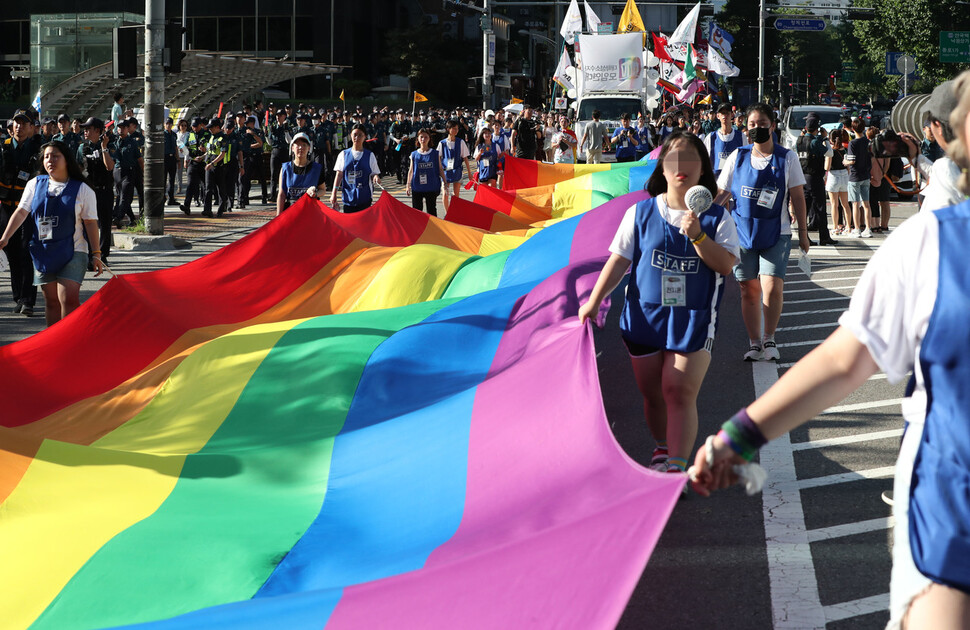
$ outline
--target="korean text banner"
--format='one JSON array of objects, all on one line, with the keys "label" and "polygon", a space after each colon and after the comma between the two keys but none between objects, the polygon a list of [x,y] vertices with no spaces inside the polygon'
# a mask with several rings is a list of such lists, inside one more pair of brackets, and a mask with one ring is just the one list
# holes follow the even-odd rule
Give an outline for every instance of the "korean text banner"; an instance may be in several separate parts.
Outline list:
[{"label": "korean text banner", "polygon": [[643,63],[641,57],[643,38],[639,33],[592,36],[579,35],[582,54],[583,92],[626,90],[639,90],[643,83]]}]

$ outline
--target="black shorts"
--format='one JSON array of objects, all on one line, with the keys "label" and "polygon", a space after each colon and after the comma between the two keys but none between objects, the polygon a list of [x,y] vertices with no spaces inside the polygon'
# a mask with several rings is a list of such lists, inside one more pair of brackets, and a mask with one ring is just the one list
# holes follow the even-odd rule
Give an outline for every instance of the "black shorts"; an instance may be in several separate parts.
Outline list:
[{"label": "black shorts", "polygon": [[629,354],[633,357],[642,357],[654,354],[663,348],[653,347],[633,342],[623,337],[621,337],[628,350]]},{"label": "black shorts", "polygon": [[884,180],[879,187],[870,187],[870,202],[889,201],[891,184]]}]

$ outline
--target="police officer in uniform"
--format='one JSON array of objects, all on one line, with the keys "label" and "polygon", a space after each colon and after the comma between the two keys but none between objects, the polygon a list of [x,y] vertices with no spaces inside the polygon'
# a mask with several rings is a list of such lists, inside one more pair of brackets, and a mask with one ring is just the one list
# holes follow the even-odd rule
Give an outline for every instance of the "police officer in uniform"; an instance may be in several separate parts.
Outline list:
[{"label": "police officer in uniform", "polygon": [[205,198],[202,216],[207,217],[212,217],[212,207],[213,197],[218,196],[218,204],[217,215],[222,216],[228,209],[228,192],[226,188],[226,170],[228,165],[230,149],[225,135],[222,131],[222,121],[218,118],[212,118],[207,125],[211,135],[206,146],[205,162],[206,184]]},{"label": "police officer in uniform", "polygon": [[[139,214],[143,214],[145,206],[144,199],[144,168],[142,159],[134,173],[135,177],[135,190],[138,197],[140,212]],[[145,142],[145,138],[140,129],[138,120],[132,115],[128,120],[128,127],[129,135],[137,144],[143,156]]]},{"label": "police officer in uniform", "polygon": [[128,217],[130,225],[135,225],[137,221],[132,209],[132,203],[137,184],[144,164],[141,149],[136,138],[130,134],[131,120],[123,121],[118,125],[119,136],[113,157],[116,167],[113,172],[114,180],[118,190],[118,196],[115,207],[114,216],[115,226],[121,228],[121,221],[124,216]]},{"label": "police officer in uniform", "polygon": [[[34,132],[33,118],[24,109],[15,111],[11,137],[4,140],[0,154],[0,230],[4,229],[20,201],[25,185],[38,169],[40,141]],[[27,246],[27,235],[23,224],[12,236],[4,249],[10,266],[12,296],[16,304],[13,311],[31,318],[36,301],[37,289],[33,284],[34,268]]]},{"label": "police officer in uniform", "polygon": [[835,240],[829,234],[826,210],[826,203],[824,187],[824,161],[827,153],[831,155],[831,150],[819,134],[820,119],[813,111],[807,115],[805,122],[806,127],[796,141],[796,152],[806,180],[806,185],[804,190],[809,227],[817,227],[819,234],[819,245],[825,245],[835,244]]},{"label": "police officer in uniform", "polygon": [[252,179],[255,174],[261,185],[263,205],[267,204],[267,185],[263,167],[263,149],[264,139],[261,133],[256,127],[256,116],[247,116],[245,126],[242,130],[242,150],[244,174],[240,176],[240,207],[245,208],[249,203],[249,197]]},{"label": "police officer in uniform", "polygon": [[323,170],[325,179],[330,179],[329,159],[331,148],[331,139],[326,126],[323,124],[322,117],[319,113],[315,113],[310,117],[313,124],[312,133],[308,135],[312,139],[313,145],[313,153],[314,161],[320,164]]},{"label": "police officer in uniform", "polygon": [[270,198],[276,199],[278,195],[278,187],[279,175],[282,164],[289,160],[289,142],[291,135],[291,127],[288,121],[286,111],[276,111],[276,120],[271,122],[270,127],[267,133],[267,138],[272,149],[270,158],[271,176],[271,189]]},{"label": "police officer in uniform", "polygon": [[396,176],[398,184],[403,184],[406,173],[406,153],[406,142],[411,132],[411,126],[409,122],[404,120],[403,113],[400,109],[396,112],[396,119],[391,125],[389,129],[389,135],[391,140],[391,144],[389,158],[389,171]]},{"label": "police officer in uniform", "polygon": [[72,154],[76,152],[81,141],[82,137],[71,131],[71,118],[65,114],[60,114],[57,120],[57,124],[60,132],[54,135],[52,139],[62,142],[68,147]]},{"label": "police officer in uniform", "polygon": [[175,181],[177,169],[178,150],[177,145],[177,136],[173,128],[174,120],[170,117],[165,120],[163,135],[164,143],[164,181],[168,182],[167,187],[168,199],[167,205],[177,205],[175,198]]},{"label": "police officer in uniform", "polygon": [[227,154],[223,172],[225,179],[224,186],[228,199],[226,210],[230,211],[235,207],[237,187],[240,172],[244,171],[242,151],[242,141],[238,134],[235,123],[231,118],[227,118],[224,128],[225,146]]},{"label": "police officer in uniform", "polygon": [[114,202],[113,189],[114,185],[112,173],[115,163],[110,154],[110,134],[104,134],[104,122],[97,118],[91,117],[81,125],[84,137],[77,151],[77,160],[85,175],[88,184],[96,195],[100,240],[100,247],[91,249],[100,249],[102,262],[107,263],[111,247],[112,215]]},{"label": "police officer in uniform", "polygon": [[192,120],[192,127],[186,139],[186,147],[188,154],[184,164],[188,174],[188,178],[184,200],[180,208],[184,214],[190,215],[190,205],[193,199],[203,191],[199,191],[204,186],[205,170],[205,149],[208,138],[208,132],[204,130],[204,121],[197,117]]}]

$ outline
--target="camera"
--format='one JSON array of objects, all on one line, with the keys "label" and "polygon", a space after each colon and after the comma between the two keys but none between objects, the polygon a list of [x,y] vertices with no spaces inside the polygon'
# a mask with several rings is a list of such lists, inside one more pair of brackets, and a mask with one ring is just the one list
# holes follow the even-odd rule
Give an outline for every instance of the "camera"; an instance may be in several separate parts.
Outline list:
[{"label": "camera", "polygon": [[909,152],[909,148],[902,138],[891,129],[886,129],[873,138],[872,143],[874,157],[881,158],[908,157]]}]

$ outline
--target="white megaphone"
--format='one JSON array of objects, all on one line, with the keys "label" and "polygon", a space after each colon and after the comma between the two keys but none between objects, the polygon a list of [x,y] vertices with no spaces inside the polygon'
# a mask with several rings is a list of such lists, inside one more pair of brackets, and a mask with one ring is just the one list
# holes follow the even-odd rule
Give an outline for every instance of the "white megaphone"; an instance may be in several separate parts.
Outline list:
[{"label": "white megaphone", "polygon": [[685,195],[685,202],[689,210],[696,216],[698,216],[708,210],[713,202],[713,196],[709,189],[701,185],[697,185],[690,188]]}]

